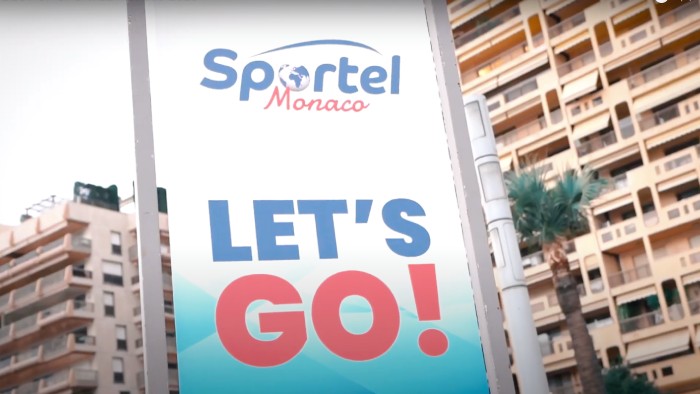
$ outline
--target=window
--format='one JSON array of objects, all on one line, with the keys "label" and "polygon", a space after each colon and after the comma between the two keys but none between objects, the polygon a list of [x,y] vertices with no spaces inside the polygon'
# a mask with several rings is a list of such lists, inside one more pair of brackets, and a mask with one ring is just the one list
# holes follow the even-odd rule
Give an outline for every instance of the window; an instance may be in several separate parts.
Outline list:
[{"label": "window", "polygon": [[121,325],[117,325],[116,328],[116,336],[117,350],[127,350],[127,335],[126,326]]},{"label": "window", "polygon": [[117,255],[121,255],[122,253],[121,237],[121,233],[112,231],[114,232],[111,232],[111,248],[112,254]]},{"label": "window", "polygon": [[118,358],[114,357],[112,361],[113,375],[113,379],[114,383],[124,383],[124,363],[122,358]]},{"label": "window", "polygon": [[112,284],[120,286],[124,285],[123,284],[123,277],[122,264],[115,262],[109,262],[105,261],[103,264],[103,279],[104,283]]},{"label": "window", "polygon": [[115,315],[115,300],[114,293],[112,292],[104,292],[103,299],[105,316],[109,316],[114,317]]},{"label": "window", "polygon": [[697,187],[697,186],[679,193],[678,192],[676,196],[678,201],[684,200],[694,196],[700,194],[700,187]]}]

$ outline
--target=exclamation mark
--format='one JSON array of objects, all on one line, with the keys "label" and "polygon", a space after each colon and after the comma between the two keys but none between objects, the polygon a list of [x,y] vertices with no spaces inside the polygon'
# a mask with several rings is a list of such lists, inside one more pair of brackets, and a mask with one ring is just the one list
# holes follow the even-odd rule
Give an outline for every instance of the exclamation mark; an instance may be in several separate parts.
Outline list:
[{"label": "exclamation mark", "polygon": [[[409,265],[409,272],[413,289],[417,313],[419,321],[430,321],[441,320],[435,268],[435,264],[422,264],[420,265]],[[420,334],[418,340],[419,348],[426,354],[430,356],[439,356],[445,353],[448,347],[448,340],[446,335],[442,331],[435,329],[427,329]]]}]

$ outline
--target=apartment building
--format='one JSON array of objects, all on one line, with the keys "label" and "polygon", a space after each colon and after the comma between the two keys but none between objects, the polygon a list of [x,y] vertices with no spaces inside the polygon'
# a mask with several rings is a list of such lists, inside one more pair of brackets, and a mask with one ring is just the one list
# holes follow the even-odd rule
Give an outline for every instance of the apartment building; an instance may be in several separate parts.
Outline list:
[{"label": "apartment building", "polygon": [[[61,202],[15,227],[0,228],[0,394],[98,393],[121,394],[142,392],[144,387],[138,267],[135,216],[115,209],[92,205],[86,202]],[[170,270],[167,214],[160,213],[160,220],[168,362],[171,393],[178,393],[177,364]]]},{"label": "apartment building", "polygon": [[[608,189],[592,205],[590,233],[572,240],[567,249],[579,283],[583,311],[601,363],[606,368],[621,362],[629,364],[635,372],[669,393],[700,393],[700,182],[700,2],[693,0],[668,0],[661,4],[651,0],[526,0],[522,1],[466,0],[448,2],[464,93],[480,93],[486,95],[503,171],[512,171],[532,165],[545,166],[552,176],[567,167],[592,166],[600,176],[610,180]],[[551,283],[551,275],[538,250],[523,250],[525,270],[534,319],[540,340],[544,364],[552,393],[577,393],[581,391],[569,335]],[[517,378],[518,365],[511,366]]]}]

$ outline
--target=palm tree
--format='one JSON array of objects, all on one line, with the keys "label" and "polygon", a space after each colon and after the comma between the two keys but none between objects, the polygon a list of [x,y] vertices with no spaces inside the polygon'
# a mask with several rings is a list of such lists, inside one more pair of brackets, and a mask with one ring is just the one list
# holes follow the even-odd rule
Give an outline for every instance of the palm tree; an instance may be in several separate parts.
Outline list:
[{"label": "palm tree", "polygon": [[570,332],[577,366],[585,394],[596,394],[605,393],[603,376],[587,326],[582,314],[577,282],[572,274],[564,245],[567,241],[588,230],[587,209],[591,201],[600,195],[606,182],[601,179],[596,179],[595,173],[587,167],[581,170],[567,170],[560,174],[552,186],[548,188],[545,179],[545,171],[537,166],[531,166],[517,174],[509,173],[505,176],[515,227],[523,243],[541,248],[545,259],[551,269],[553,282],[558,301]]}]

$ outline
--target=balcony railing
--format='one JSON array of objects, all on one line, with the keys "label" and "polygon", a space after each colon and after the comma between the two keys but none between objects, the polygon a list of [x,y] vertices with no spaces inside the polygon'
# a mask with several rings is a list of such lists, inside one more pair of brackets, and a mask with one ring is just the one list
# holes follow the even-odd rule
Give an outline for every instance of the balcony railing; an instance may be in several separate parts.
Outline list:
[{"label": "balcony railing", "polygon": [[453,14],[462,9],[473,3],[476,0],[462,0],[460,1],[455,2],[450,6],[449,10],[450,14]]},{"label": "balcony railing", "polygon": [[584,12],[580,12],[561,22],[549,28],[549,32],[550,40],[562,34],[566,31],[570,30],[578,26],[583,24],[586,20]]},{"label": "balcony railing", "polygon": [[595,136],[587,141],[581,143],[577,146],[577,150],[579,157],[583,157],[592,153],[598,151],[618,142],[614,132],[609,132],[602,135]]},{"label": "balcony railing", "polygon": [[499,67],[515,59],[524,54],[529,50],[525,44],[512,48],[500,54],[496,57],[485,62],[462,73],[463,83],[466,83],[479,77],[487,75]]},{"label": "balcony railing", "polygon": [[683,5],[678,7],[672,11],[668,12],[664,14],[659,17],[660,26],[663,28],[667,27],[675,23],[683,20],[687,18],[700,12],[700,3],[696,1],[689,1]]},{"label": "balcony railing", "polygon": [[663,209],[665,215],[669,221],[673,221],[679,218],[686,219],[687,221],[689,215],[693,214],[700,211],[700,196],[694,196],[694,197],[686,199],[681,200],[668,206]]},{"label": "balcony railing", "polygon": [[557,71],[560,78],[579,69],[595,62],[596,58],[595,53],[591,50],[566,62],[561,65],[557,67]]},{"label": "balcony railing", "polygon": [[651,269],[649,265],[643,265],[635,268],[614,273],[609,275],[608,282],[611,288],[620,286],[640,280],[651,276]]},{"label": "balcony railing", "polygon": [[591,293],[594,294],[600,293],[604,291],[605,289],[605,284],[602,278],[596,278],[590,280]]},{"label": "balcony railing", "polygon": [[659,325],[664,323],[664,319],[661,310],[657,310],[648,313],[642,314],[637,316],[622,320],[620,320],[620,329],[622,333],[627,333],[651,327]]},{"label": "balcony railing", "polygon": [[521,82],[502,93],[491,98],[487,102],[489,111],[494,111],[498,109],[503,105],[513,101],[529,93],[537,90],[537,75]]},{"label": "balcony railing", "polygon": [[92,273],[83,269],[72,266],[68,266],[63,269],[52,273],[22,287],[16,289],[0,297],[0,309],[5,308],[11,308],[13,309],[25,306],[45,296],[49,292],[62,285],[68,285],[73,278],[84,278],[88,279],[92,277]]},{"label": "balcony railing", "polygon": [[455,38],[455,46],[458,48],[462,46],[468,42],[472,41],[503,24],[520,15],[520,9],[517,5],[490,19],[483,23],[478,25],[473,29]]},{"label": "balcony railing", "polygon": [[679,68],[692,64],[695,62],[700,61],[700,47],[695,47],[651,67],[629,77],[628,82],[630,88],[634,89],[644,85],[668,74]]},{"label": "balcony railing", "polygon": [[627,188],[629,184],[627,175],[628,174],[624,173],[613,177],[609,179],[607,184],[602,190],[600,196],[602,196],[608,193],[618,190],[622,190]]},{"label": "balcony railing", "polygon": [[654,166],[656,174],[659,175],[684,167],[692,165],[696,157],[700,157],[700,145],[696,145],[696,146],[688,148],[673,154],[666,158],[660,161],[660,163]]},{"label": "balcony railing", "polygon": [[599,46],[600,56],[605,57],[612,53],[613,49],[611,41],[607,41]]},{"label": "balcony railing", "polygon": [[69,234],[68,234],[63,237],[41,246],[35,250],[25,254],[9,262],[9,263],[0,265],[0,274],[17,267],[22,266],[28,262],[64,246],[66,242],[67,237],[70,241],[70,247],[74,250],[86,253],[90,253],[91,249],[91,240],[85,237]]},{"label": "balcony railing", "polygon": [[524,125],[497,137],[496,138],[496,142],[497,146],[501,147],[505,147],[510,145],[526,137],[534,134],[542,130],[547,127],[546,120],[544,117],[541,117]]}]

